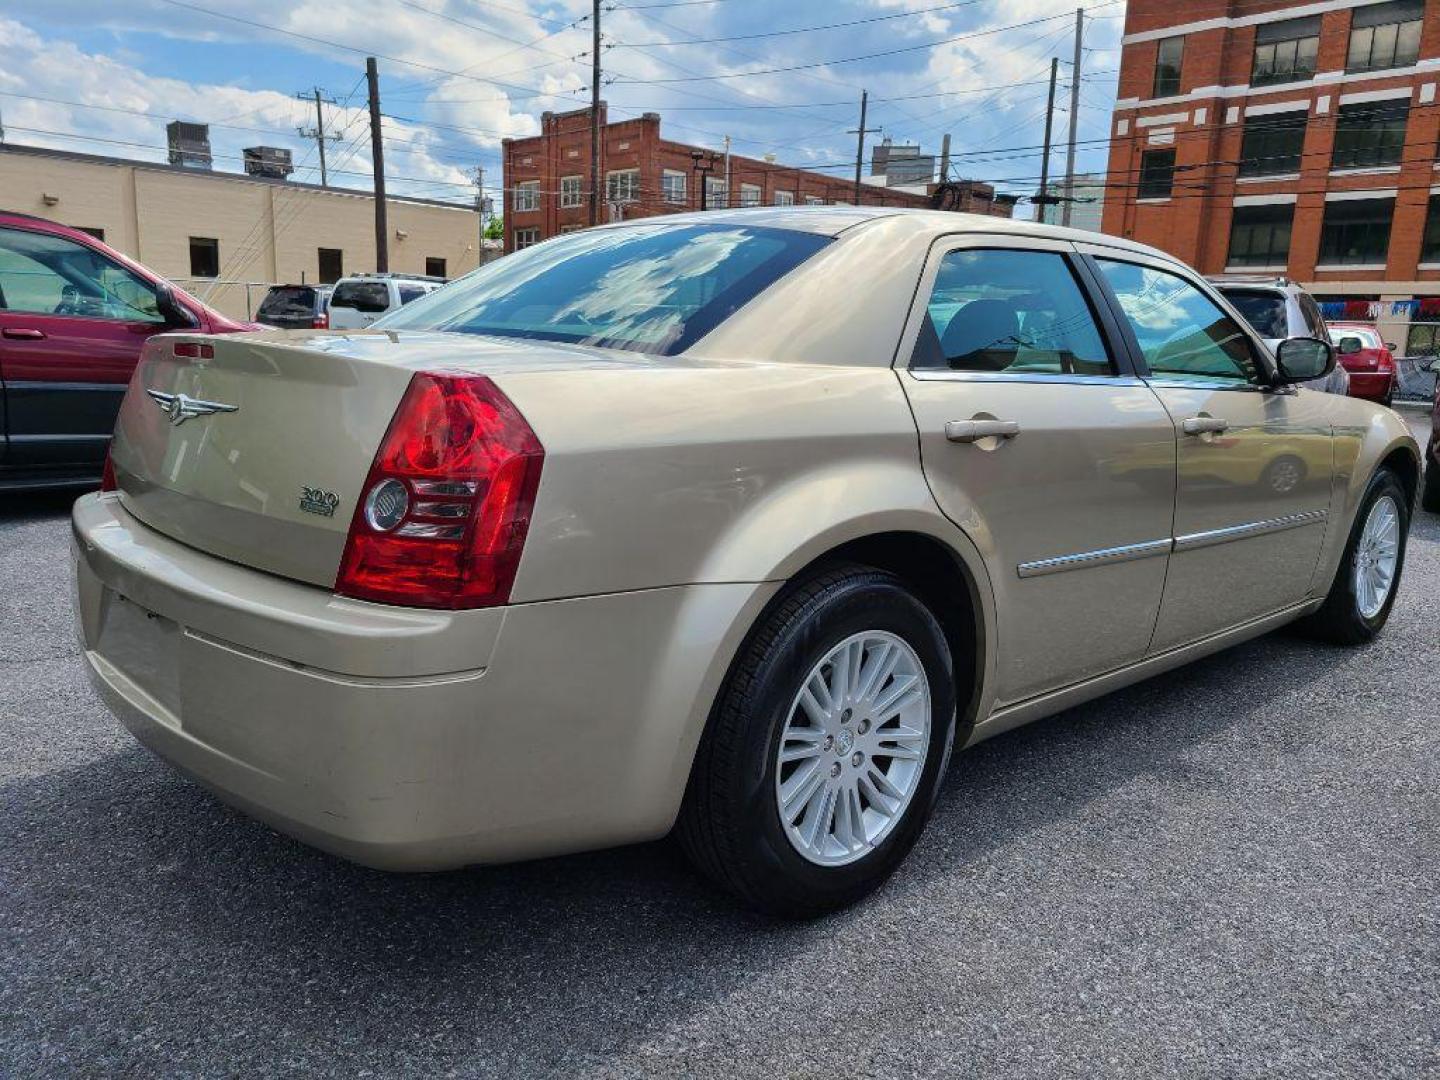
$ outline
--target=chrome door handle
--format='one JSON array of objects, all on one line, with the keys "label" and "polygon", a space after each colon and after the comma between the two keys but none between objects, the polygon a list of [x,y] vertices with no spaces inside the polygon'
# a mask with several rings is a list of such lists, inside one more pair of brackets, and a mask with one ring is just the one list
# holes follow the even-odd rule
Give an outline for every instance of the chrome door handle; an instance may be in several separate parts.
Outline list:
[{"label": "chrome door handle", "polygon": [[1205,416],[1199,416],[1186,419],[1182,422],[1182,429],[1185,435],[1194,435],[1223,432],[1229,428],[1228,420],[1221,418]]},{"label": "chrome door handle", "polygon": [[46,334],[42,330],[31,328],[4,328],[0,333],[4,338],[22,340],[42,340],[46,338]]},{"label": "chrome door handle", "polygon": [[959,443],[974,443],[984,438],[997,437],[1003,439],[1009,439],[1018,435],[1021,427],[1017,421],[995,420],[959,420],[946,422],[944,429],[947,440]]}]

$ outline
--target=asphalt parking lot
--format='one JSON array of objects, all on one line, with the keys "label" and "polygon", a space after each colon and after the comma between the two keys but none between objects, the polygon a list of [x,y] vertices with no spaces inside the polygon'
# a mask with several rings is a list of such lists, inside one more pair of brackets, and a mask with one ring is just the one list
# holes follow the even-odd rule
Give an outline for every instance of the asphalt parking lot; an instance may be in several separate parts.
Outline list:
[{"label": "asphalt parking lot", "polygon": [[931,826],[900,875],[864,907],[807,925],[783,925],[742,914],[695,879],[667,844],[443,876],[384,876],[314,852],[228,810],[135,745],[102,708],[83,678],[70,620],[66,497],[0,501],[0,1075],[689,1076],[1440,1076],[1440,516],[1417,514],[1399,600],[1385,635],[1369,648],[1341,651],[1276,634],[985,744],[957,759]]}]

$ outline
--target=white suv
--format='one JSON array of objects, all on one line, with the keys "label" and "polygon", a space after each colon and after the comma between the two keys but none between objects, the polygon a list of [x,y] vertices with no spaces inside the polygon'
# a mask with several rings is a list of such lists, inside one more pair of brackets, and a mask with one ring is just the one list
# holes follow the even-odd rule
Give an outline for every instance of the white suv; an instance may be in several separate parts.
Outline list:
[{"label": "white suv", "polygon": [[[1314,337],[1326,342],[1330,340],[1326,325],[1317,303],[1302,287],[1284,277],[1212,277],[1208,279],[1262,337],[1273,354],[1283,340],[1296,337]],[[1349,392],[1349,378],[1347,370],[1337,363],[1333,371],[1325,377],[1303,384],[1312,389],[1343,395]]]},{"label": "white suv", "polygon": [[442,278],[401,274],[377,273],[354,275],[342,278],[335,286],[330,301],[329,326],[333,329],[355,329],[367,327],[387,313],[442,287],[447,282]]}]

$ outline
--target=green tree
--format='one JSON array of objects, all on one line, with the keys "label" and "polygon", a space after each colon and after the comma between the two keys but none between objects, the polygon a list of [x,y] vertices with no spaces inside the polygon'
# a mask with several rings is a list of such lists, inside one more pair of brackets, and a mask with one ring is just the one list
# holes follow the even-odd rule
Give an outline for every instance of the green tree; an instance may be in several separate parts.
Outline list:
[{"label": "green tree", "polygon": [[495,216],[489,222],[486,227],[484,234],[486,239],[503,239],[504,231],[503,217]]}]

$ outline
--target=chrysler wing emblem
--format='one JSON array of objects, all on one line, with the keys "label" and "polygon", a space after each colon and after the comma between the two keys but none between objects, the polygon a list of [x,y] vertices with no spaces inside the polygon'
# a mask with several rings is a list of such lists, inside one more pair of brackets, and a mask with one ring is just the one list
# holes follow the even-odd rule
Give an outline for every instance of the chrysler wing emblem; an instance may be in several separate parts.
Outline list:
[{"label": "chrysler wing emblem", "polygon": [[172,425],[178,425],[192,418],[219,413],[238,411],[238,406],[192,398],[182,393],[171,394],[147,388],[146,392],[163,412],[167,415]]}]

